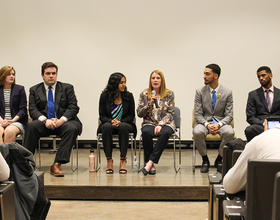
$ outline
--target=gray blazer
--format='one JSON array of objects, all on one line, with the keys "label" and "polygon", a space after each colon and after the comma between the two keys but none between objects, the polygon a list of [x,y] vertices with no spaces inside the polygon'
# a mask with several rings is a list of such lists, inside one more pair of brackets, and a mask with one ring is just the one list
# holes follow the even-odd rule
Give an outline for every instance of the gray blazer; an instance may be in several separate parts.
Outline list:
[{"label": "gray blazer", "polygon": [[210,93],[210,89],[209,85],[206,85],[196,90],[194,105],[194,109],[195,117],[197,124],[203,124],[203,126],[206,122],[211,123],[212,123],[212,117],[214,117],[218,122],[224,124],[222,125],[230,124],[233,118],[233,101],[232,90],[228,89],[221,85],[220,86],[217,96],[216,104],[214,110],[212,108],[212,99]]}]

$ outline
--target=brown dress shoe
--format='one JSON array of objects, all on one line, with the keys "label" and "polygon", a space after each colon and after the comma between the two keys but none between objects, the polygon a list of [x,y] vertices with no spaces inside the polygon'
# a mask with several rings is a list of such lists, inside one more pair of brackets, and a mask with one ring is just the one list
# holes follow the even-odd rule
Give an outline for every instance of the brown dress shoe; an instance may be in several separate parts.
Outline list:
[{"label": "brown dress shoe", "polygon": [[60,167],[61,165],[59,163],[55,163],[51,166],[50,170],[50,174],[55,176],[56,177],[64,177],[64,174]]}]

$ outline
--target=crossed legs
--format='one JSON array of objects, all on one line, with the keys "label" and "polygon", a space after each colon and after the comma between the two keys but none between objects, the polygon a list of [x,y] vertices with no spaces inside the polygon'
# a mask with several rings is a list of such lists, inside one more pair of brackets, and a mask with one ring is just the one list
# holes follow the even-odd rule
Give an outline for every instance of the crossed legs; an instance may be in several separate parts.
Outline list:
[{"label": "crossed legs", "polygon": [[146,172],[142,172],[146,175],[145,173],[154,174],[155,169],[154,164],[155,163],[157,164],[161,156],[164,149],[166,148],[167,144],[169,138],[173,133],[174,132],[172,128],[168,126],[163,126],[157,137],[158,137],[155,147],[153,143],[154,132],[155,126],[146,125],[142,127],[142,137],[144,152],[144,159],[146,164],[145,168],[144,168]]}]

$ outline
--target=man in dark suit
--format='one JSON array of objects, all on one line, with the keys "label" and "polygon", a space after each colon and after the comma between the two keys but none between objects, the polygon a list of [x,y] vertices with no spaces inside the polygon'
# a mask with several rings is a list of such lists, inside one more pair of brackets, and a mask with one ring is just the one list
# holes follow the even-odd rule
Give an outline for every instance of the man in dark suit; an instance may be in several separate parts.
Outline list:
[{"label": "man in dark suit", "polygon": [[58,68],[53,62],[47,62],[42,65],[41,74],[44,82],[36,85],[30,88],[29,101],[29,110],[30,116],[33,120],[29,125],[26,130],[24,142],[24,146],[34,154],[37,147],[39,138],[51,135],[57,135],[62,138],[53,164],[50,169],[50,173],[55,176],[65,176],[61,169],[61,165],[69,162],[71,151],[77,137],[82,131],[82,124],[77,116],[79,109],[73,86],[68,84],[57,81]]},{"label": "man in dark suit", "polygon": [[270,68],[266,66],[261,66],[257,71],[257,76],[260,83],[261,87],[257,89],[250,92],[248,96],[246,111],[247,122],[251,125],[245,129],[245,134],[248,142],[252,140],[256,136],[264,131],[264,120],[269,117],[280,117],[280,90],[272,85],[272,76],[273,78],[272,72]]},{"label": "man in dark suit", "polygon": [[222,149],[225,144],[234,139],[234,130],[230,124],[233,118],[233,99],[231,90],[219,84],[218,80],[220,75],[221,69],[217,64],[210,64],[206,66],[204,73],[204,78],[205,86],[202,87],[196,90],[194,107],[194,111],[196,122],[197,122],[193,129],[193,132],[195,144],[203,160],[201,169],[201,173],[208,173],[210,164],[207,154],[207,150],[205,140],[205,136],[209,134],[220,134],[223,139],[220,145],[219,149],[219,153],[213,165],[217,168],[218,173],[222,171]]}]

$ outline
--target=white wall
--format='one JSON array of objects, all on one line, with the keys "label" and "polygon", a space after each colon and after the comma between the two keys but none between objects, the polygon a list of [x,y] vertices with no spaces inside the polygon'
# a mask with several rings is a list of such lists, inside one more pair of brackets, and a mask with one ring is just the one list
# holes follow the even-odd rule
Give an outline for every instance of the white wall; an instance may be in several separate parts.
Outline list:
[{"label": "white wall", "polygon": [[[79,116],[85,127],[81,139],[87,140],[96,138],[99,95],[106,85],[109,75],[118,70],[126,75],[128,89],[133,93],[137,105],[139,92],[148,86],[148,76],[155,68],[164,72],[167,83],[167,87],[173,90],[176,96],[176,105],[182,109],[182,139],[191,139],[191,118],[195,89],[203,85],[203,73],[205,65],[213,62],[219,64],[222,69],[220,83],[233,90],[234,103],[235,130],[238,137],[244,138],[243,132],[246,125],[245,109],[248,92],[260,86],[256,76],[256,69],[264,64],[270,66],[274,74],[273,83],[280,88],[279,78],[280,26],[280,1],[208,0],[98,0],[1,0],[0,5],[0,66],[9,65],[14,66],[17,72],[16,80],[18,84],[24,85],[27,93],[31,86],[42,81],[40,74],[41,64],[47,61],[54,61],[59,67],[59,80],[70,83],[74,85],[80,108]],[[138,131],[142,120],[137,118]]]}]

